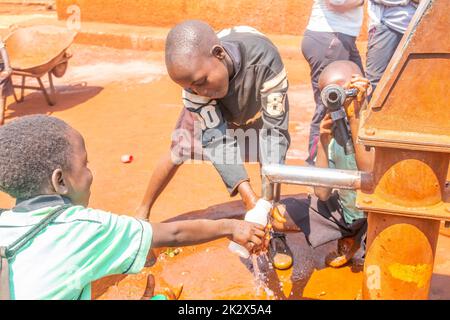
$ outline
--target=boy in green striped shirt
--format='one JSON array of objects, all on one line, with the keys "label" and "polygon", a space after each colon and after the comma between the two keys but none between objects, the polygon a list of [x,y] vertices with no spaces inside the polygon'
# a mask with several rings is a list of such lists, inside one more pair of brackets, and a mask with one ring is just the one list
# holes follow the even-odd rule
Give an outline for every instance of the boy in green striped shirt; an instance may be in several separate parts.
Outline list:
[{"label": "boy in green striped shirt", "polygon": [[[9,289],[10,299],[91,299],[91,282],[109,275],[139,273],[149,262],[152,256],[149,252],[151,248],[192,245],[224,237],[241,244],[251,251],[258,250],[265,234],[262,226],[238,220],[201,220],[166,223],[152,223],[127,216],[121,216],[88,207],[93,176],[88,167],[87,154],[82,136],[62,120],[41,115],[20,118],[0,128],[0,190],[17,199],[17,204],[13,209],[0,214],[0,247],[6,247],[10,245],[38,224],[57,208],[68,205],[64,211],[41,232],[22,247],[15,256],[9,259],[9,281],[0,282],[0,299]],[[4,280],[7,269],[3,268],[0,280]]]}]

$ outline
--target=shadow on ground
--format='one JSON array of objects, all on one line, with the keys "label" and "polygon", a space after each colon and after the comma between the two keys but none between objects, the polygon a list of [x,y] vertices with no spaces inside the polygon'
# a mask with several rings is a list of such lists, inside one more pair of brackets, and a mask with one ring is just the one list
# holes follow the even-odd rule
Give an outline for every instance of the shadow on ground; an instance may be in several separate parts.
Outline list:
[{"label": "shadow on ground", "polygon": [[[10,120],[17,117],[35,114],[45,114],[50,115],[55,112],[58,112],[73,108],[84,103],[98,95],[103,89],[103,87],[97,86],[89,86],[85,82],[73,85],[56,86],[56,103],[53,107],[48,105],[42,92],[35,91],[25,95],[24,101],[18,103],[14,102],[14,98],[12,96],[8,98],[8,102],[13,102],[8,105],[6,115],[6,120]],[[20,90],[16,88],[16,93],[19,98]]]}]

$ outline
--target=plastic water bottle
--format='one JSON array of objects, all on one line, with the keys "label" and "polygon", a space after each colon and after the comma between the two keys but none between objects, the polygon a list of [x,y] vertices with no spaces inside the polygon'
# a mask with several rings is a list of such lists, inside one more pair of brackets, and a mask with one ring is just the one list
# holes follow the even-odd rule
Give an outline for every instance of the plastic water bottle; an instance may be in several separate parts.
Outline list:
[{"label": "plastic water bottle", "polygon": [[[261,225],[266,226],[268,222],[268,215],[272,207],[271,203],[263,199],[259,199],[255,207],[249,211],[247,213],[245,217],[245,221],[256,223]],[[241,257],[246,259],[249,258],[250,254],[246,248],[232,241],[229,245],[229,250],[237,254]]]}]

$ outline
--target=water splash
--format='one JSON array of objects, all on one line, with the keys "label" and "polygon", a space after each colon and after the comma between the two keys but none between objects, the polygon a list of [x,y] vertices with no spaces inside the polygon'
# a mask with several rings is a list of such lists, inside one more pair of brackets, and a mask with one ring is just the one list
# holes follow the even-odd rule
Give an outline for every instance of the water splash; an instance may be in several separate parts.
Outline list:
[{"label": "water splash", "polygon": [[271,265],[266,254],[262,254],[258,256],[252,255],[251,259],[254,279],[255,281],[255,291],[256,295],[261,297],[265,296],[269,300],[275,299],[275,293],[267,286],[268,278],[267,279],[268,270],[264,270],[264,266],[268,267],[267,269],[271,267]]}]

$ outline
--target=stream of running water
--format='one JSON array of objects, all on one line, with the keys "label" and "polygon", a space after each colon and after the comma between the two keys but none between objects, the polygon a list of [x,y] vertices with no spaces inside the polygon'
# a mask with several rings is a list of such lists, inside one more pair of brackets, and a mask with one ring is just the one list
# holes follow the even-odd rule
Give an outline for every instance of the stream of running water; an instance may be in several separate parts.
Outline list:
[{"label": "stream of running water", "polygon": [[267,280],[267,272],[260,270],[259,266],[265,264],[269,263],[268,259],[266,254],[262,254],[258,256],[256,255],[252,255],[253,274],[255,279],[255,284],[256,294],[259,296],[266,295],[267,299],[272,300],[270,299],[275,299],[275,295],[273,291],[266,286]]}]

